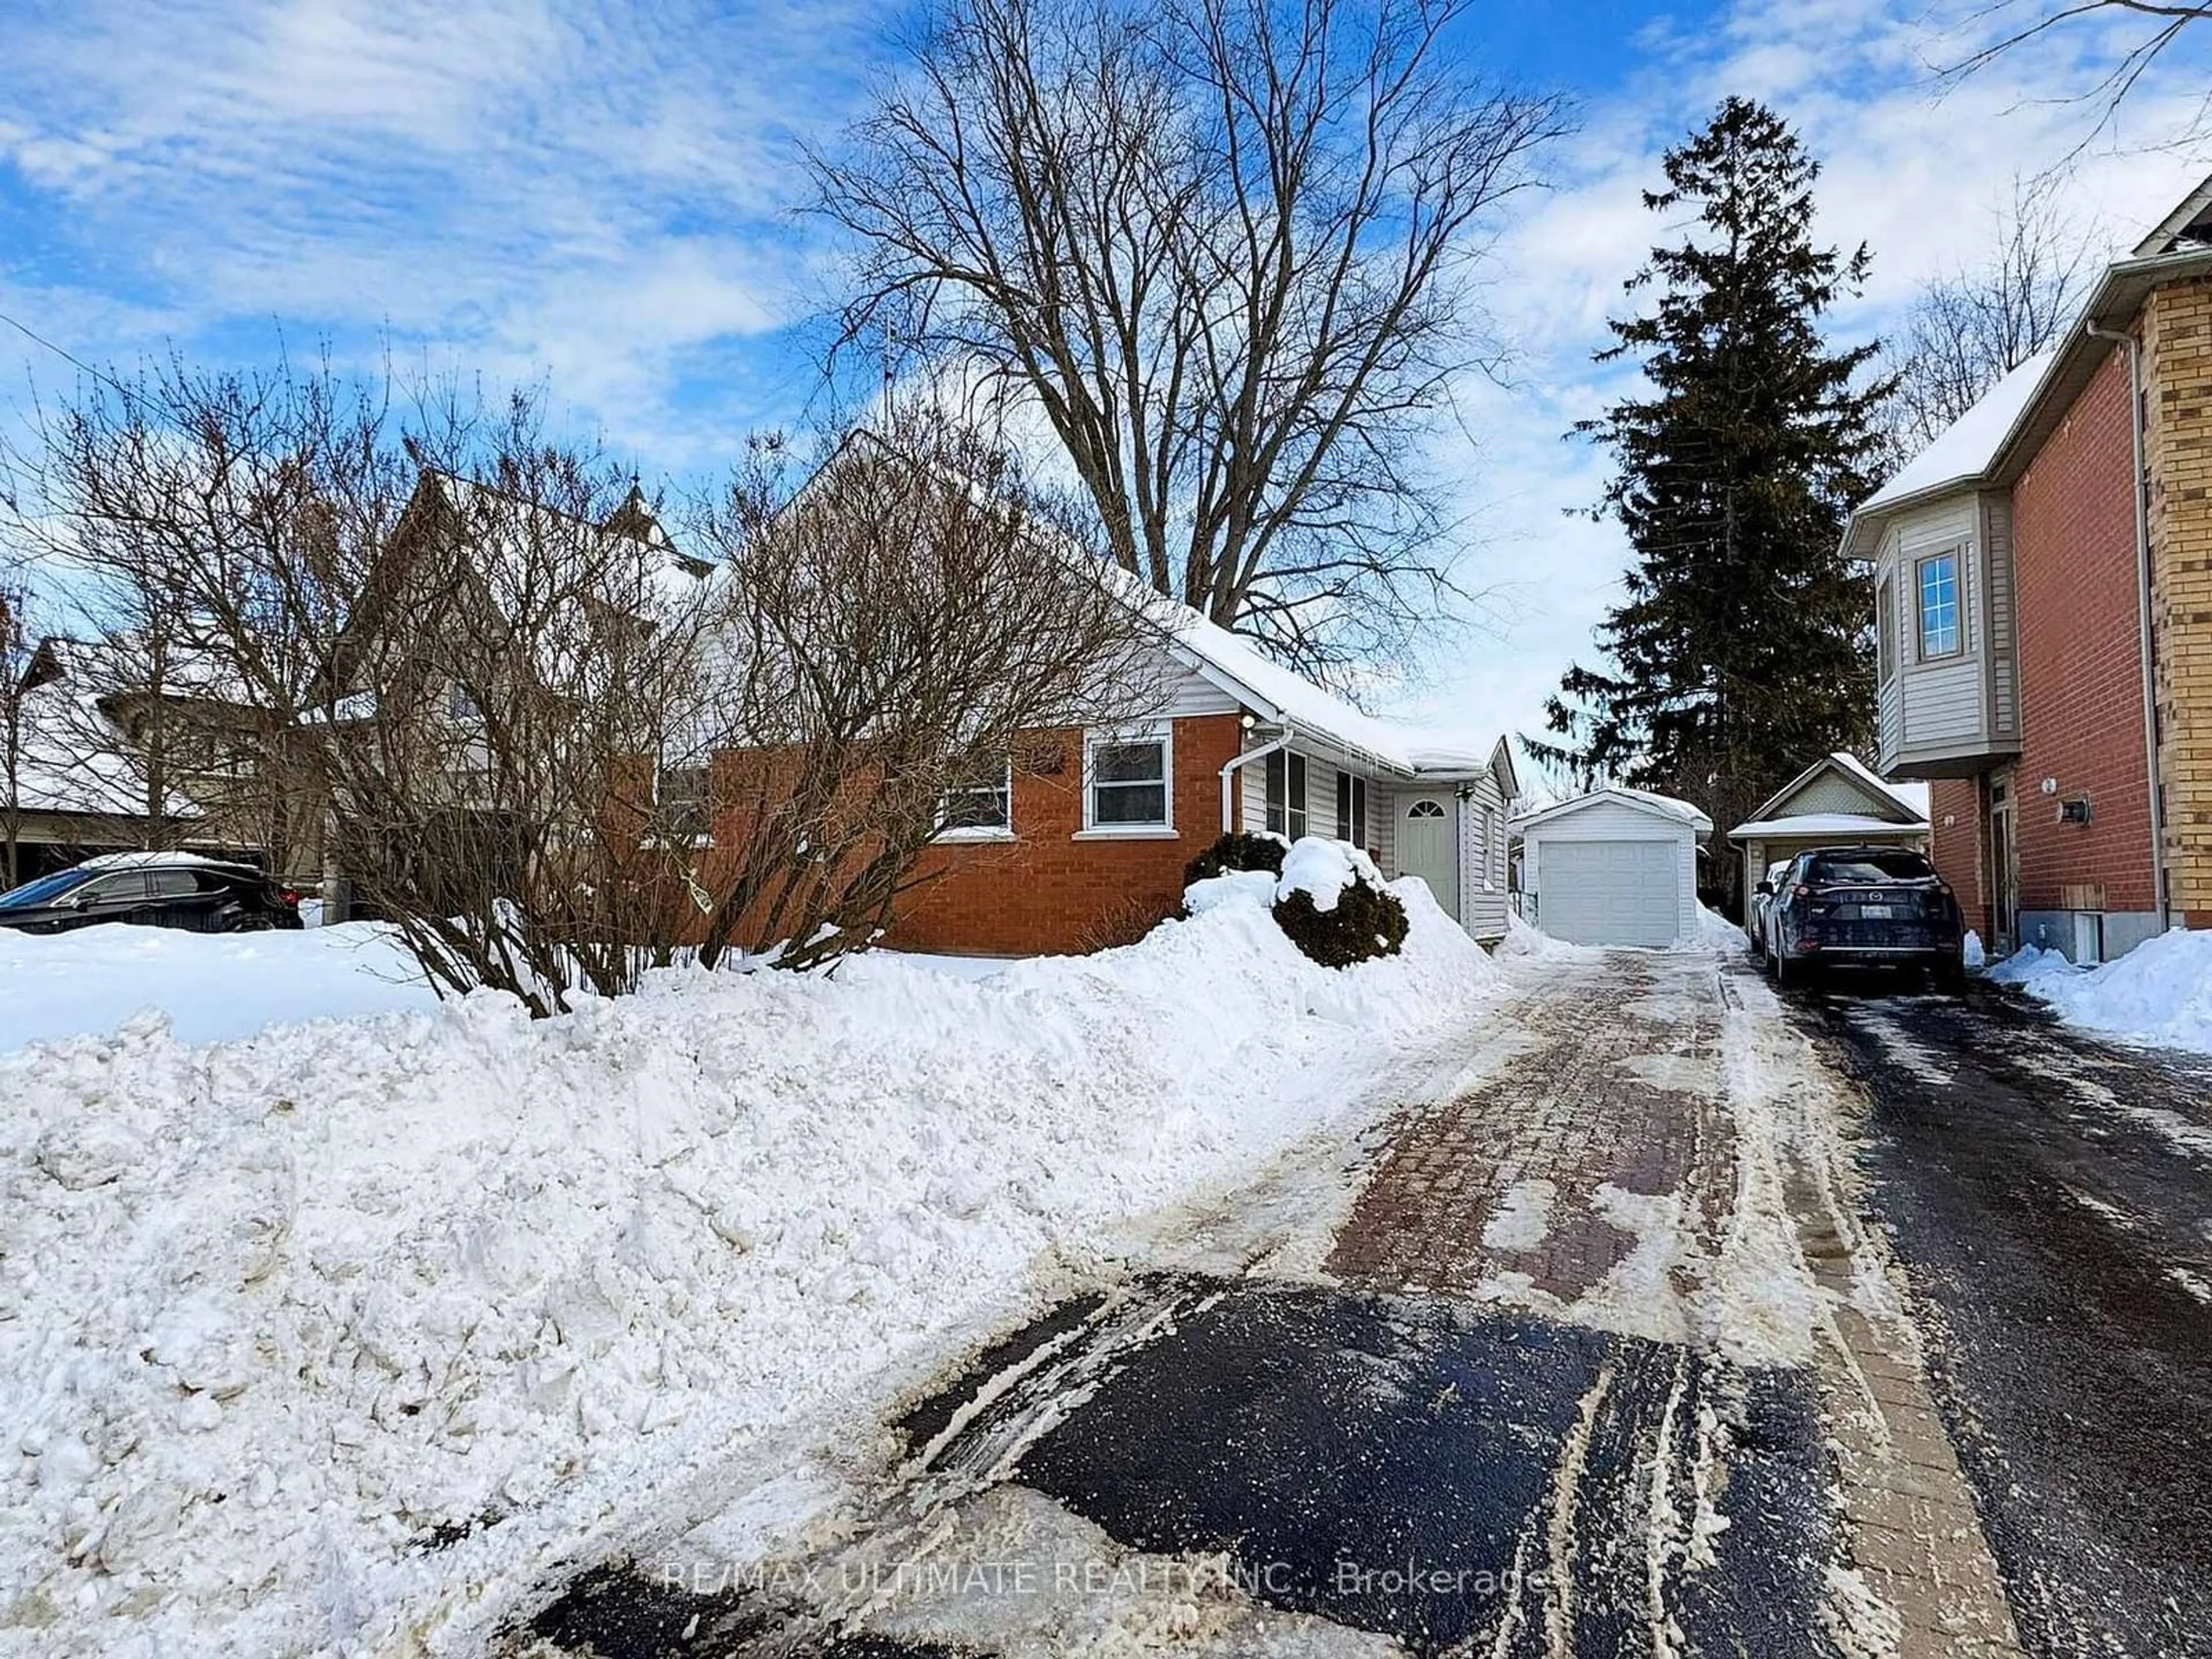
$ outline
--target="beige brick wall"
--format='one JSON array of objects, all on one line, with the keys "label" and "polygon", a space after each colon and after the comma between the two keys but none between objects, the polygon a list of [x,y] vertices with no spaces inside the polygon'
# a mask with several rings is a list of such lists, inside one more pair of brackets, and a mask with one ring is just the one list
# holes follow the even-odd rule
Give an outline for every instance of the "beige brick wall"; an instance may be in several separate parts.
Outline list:
[{"label": "beige brick wall", "polygon": [[2172,903],[2196,927],[2212,927],[2212,279],[2199,279],[2157,290],[2143,312],[2154,619],[2166,813],[2166,842]]}]

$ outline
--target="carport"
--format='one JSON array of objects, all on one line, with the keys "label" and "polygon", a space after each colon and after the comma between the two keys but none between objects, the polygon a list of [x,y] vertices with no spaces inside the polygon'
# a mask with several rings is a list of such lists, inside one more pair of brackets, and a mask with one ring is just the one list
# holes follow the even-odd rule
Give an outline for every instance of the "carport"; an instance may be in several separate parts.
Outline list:
[{"label": "carport", "polygon": [[1712,830],[1711,819],[1687,802],[1639,790],[1612,786],[1552,806],[1520,820],[1516,827],[1522,839],[1524,891],[1534,899],[1534,924],[1553,938],[1577,944],[1668,946],[1693,937],[1697,931],[1696,857],[1698,837]]}]

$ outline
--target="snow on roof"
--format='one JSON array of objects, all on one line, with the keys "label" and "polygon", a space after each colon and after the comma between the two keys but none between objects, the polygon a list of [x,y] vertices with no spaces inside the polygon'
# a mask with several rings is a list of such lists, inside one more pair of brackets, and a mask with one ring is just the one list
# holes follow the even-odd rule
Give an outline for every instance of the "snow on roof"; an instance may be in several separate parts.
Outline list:
[{"label": "snow on roof", "polygon": [[1858,781],[1894,800],[1920,820],[1926,821],[1931,805],[1930,786],[1925,781],[1898,783],[1887,781],[1847,751],[1835,751],[1827,757]]},{"label": "snow on roof", "polygon": [[[99,707],[98,694],[64,682],[37,686],[22,698],[13,793],[15,809],[27,812],[136,816],[147,813],[148,779],[134,750]],[[169,791],[166,816],[185,820],[201,816],[199,807],[183,794]],[[0,801],[9,794],[7,775],[0,770]]]},{"label": "snow on roof", "polygon": [[1373,717],[1261,653],[1257,647],[1188,607],[1161,601],[1170,636],[1202,665],[1229,681],[1261,712],[1291,726],[1295,732],[1328,742],[1407,775],[1474,773],[1487,768],[1499,738],[1420,729]]},{"label": "snow on roof", "polygon": [[1905,823],[1864,814],[1820,813],[1788,816],[1771,819],[1755,820],[1738,825],[1729,832],[1731,839],[1828,836],[1879,840],[1926,833],[1929,826],[1924,820]]},{"label": "snow on roof", "polygon": [[2056,343],[2021,363],[1998,381],[1970,409],[1859,506],[1859,514],[1881,510],[1941,486],[1976,478],[1985,472],[2059,350]]},{"label": "snow on roof", "polygon": [[1513,827],[1517,831],[1610,799],[1634,809],[1655,812],[1686,823],[1702,832],[1711,830],[1712,820],[1701,810],[1688,801],[1624,785],[1610,785],[1563,801],[1515,821]]},{"label": "snow on roof", "polygon": [[208,866],[221,868],[253,867],[240,860],[217,859],[183,850],[161,851],[125,851],[83,860],[76,868],[100,870],[185,866],[188,867]]}]

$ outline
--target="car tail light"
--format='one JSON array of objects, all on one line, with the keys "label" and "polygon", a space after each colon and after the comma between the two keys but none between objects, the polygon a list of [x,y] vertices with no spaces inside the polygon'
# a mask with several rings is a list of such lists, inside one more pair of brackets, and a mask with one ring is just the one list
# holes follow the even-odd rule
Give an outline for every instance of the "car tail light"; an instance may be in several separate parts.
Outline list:
[{"label": "car tail light", "polygon": [[300,902],[301,894],[295,890],[287,887],[279,887],[278,895],[281,901],[289,905],[295,906]]}]

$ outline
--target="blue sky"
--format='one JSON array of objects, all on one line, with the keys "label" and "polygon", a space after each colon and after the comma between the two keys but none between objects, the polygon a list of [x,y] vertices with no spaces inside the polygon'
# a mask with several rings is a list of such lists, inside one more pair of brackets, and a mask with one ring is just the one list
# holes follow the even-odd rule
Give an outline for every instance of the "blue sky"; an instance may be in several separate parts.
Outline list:
[{"label": "blue sky", "polygon": [[[125,363],[173,346],[204,361],[253,361],[327,342],[341,362],[374,362],[386,343],[407,362],[547,382],[562,408],[656,473],[695,471],[733,456],[746,430],[792,418],[812,386],[813,324],[832,289],[834,251],[801,216],[803,145],[832,140],[887,52],[898,9],[849,0],[623,5],[607,0],[0,0],[0,310],[88,361]],[[1553,157],[1552,189],[1521,202],[1482,278],[1497,326],[1517,348],[1507,385],[1470,382],[1434,460],[1467,516],[1462,576],[1492,595],[1486,627],[1438,650],[1423,678],[1380,692],[1401,713],[1472,729],[1534,730],[1540,702],[1617,590],[1626,549],[1613,527],[1569,516],[1597,497],[1604,459],[1559,436],[1623,384],[1589,361],[1623,280],[1663,229],[1639,206],[1661,153],[1729,91],[1764,97],[1799,125],[1828,168],[1820,197],[1825,234],[1874,247],[1875,284],[1836,324],[1855,338],[1893,325],[1918,283],[1979,255],[2013,175],[2057,163],[2085,137],[2084,112],[2053,99],[2088,76],[2110,38],[2081,29],[1942,95],[1931,69],[1960,55],[1980,0],[1710,0],[1696,4],[1480,0],[1466,40],[1502,74],[1577,97],[1582,130]],[[2212,166],[2207,150],[2150,149],[2212,76],[2212,39],[2148,82],[2121,131],[2083,152],[2065,187],[2071,210],[2117,246],[2129,242]],[[70,383],[69,367],[0,327],[0,408]]]}]

